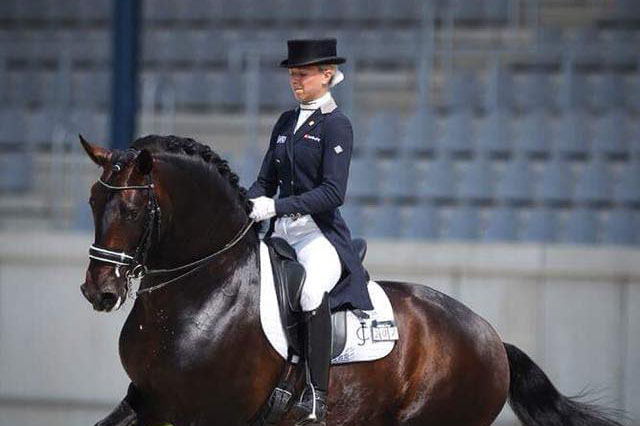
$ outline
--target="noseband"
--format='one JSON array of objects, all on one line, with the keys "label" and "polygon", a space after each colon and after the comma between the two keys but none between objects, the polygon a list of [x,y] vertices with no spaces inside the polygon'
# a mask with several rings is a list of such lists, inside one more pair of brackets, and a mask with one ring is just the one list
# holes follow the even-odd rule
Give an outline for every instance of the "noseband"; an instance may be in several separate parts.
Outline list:
[{"label": "noseband", "polygon": [[154,189],[154,185],[151,180],[151,175],[146,176],[146,185],[112,186],[101,179],[97,181],[106,188],[112,191],[133,190],[149,190],[149,200],[147,204],[143,234],[134,254],[114,251],[92,244],[89,249],[89,258],[115,266],[115,273],[118,278],[121,276],[120,267],[126,267],[127,289],[128,293],[134,279],[142,280],[145,276],[177,272],[187,270],[183,274],[171,279],[137,291],[134,296],[146,294],[186,277],[207,264],[217,256],[231,248],[243,238],[254,223],[252,219],[248,220],[234,238],[221,249],[203,258],[175,268],[165,269],[147,269],[146,264],[147,256],[151,245],[151,241],[154,231],[160,229],[161,210]]}]

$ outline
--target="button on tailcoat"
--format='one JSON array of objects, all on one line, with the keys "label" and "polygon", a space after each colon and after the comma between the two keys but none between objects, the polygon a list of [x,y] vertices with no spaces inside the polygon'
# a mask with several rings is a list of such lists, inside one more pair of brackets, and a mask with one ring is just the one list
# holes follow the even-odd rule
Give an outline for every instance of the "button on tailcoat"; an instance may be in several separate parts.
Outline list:
[{"label": "button on tailcoat", "polygon": [[[275,201],[276,215],[293,217],[310,214],[324,235],[335,248],[341,260],[343,271],[338,283],[330,293],[331,306],[333,310],[350,307],[366,310],[373,309],[366,287],[367,275],[352,245],[350,232],[338,209],[344,203],[353,141],[352,128],[349,119],[340,111],[332,99],[312,114],[294,134],[294,129],[298,116],[299,109],[286,111],[281,115],[273,129],[268,150],[263,161],[257,180],[250,188],[248,194],[252,198],[262,196],[273,197],[279,189],[279,198]],[[273,232],[275,217],[271,222],[267,237]]]}]

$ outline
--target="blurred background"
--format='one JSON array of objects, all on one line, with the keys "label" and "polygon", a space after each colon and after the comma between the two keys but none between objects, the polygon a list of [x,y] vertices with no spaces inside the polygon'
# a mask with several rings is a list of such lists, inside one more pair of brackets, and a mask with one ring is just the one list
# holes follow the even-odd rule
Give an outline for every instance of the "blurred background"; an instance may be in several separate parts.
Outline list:
[{"label": "blurred background", "polygon": [[[593,389],[601,404],[628,412],[629,424],[640,425],[640,10],[639,0],[344,0],[340,1],[250,0],[3,0],[0,4],[0,426],[94,424],[125,395],[127,381],[118,359],[117,336],[131,302],[115,315],[96,314],[80,293],[93,228],[86,199],[99,171],[80,149],[77,133],[103,146],[124,147],[137,136],[153,133],[194,137],[228,159],[246,187],[254,181],[273,125],[281,112],[295,106],[285,71],[276,66],[286,55],[287,38],[336,36],[346,78],[333,94],[354,125],[355,145],[346,204],[341,210],[354,234],[369,239],[368,268],[374,278],[399,279],[427,284],[461,300],[490,321],[504,338],[528,351],[565,395]],[[507,408],[495,424],[518,424]]]}]

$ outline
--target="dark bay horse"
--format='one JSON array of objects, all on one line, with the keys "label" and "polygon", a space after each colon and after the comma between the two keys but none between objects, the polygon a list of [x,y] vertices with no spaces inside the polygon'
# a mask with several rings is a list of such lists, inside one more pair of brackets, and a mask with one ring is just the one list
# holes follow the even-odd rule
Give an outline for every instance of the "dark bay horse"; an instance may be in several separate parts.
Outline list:
[{"label": "dark bay horse", "polygon": [[[95,241],[90,250],[91,259],[81,291],[97,311],[110,311],[119,307],[139,277],[140,290],[120,336],[120,359],[131,381],[126,397],[99,426],[157,426],[170,423],[176,426],[230,425],[251,425],[272,391],[285,364],[263,335],[259,314],[259,238],[247,215],[251,205],[226,162],[205,146],[186,138],[150,136],[136,140],[128,150],[107,150],[80,139],[90,158],[103,169],[100,179],[92,188],[90,200],[95,224]],[[328,424],[338,426],[375,425],[490,426],[508,398],[515,412],[525,426],[588,425],[611,426],[620,424],[606,418],[598,408],[577,402],[559,394],[541,370],[518,348],[504,343],[489,324],[459,302],[426,286],[396,282],[379,282],[392,301],[401,338],[392,352],[379,361],[333,366],[331,373]],[[289,426],[293,422],[287,417],[281,424]]]}]

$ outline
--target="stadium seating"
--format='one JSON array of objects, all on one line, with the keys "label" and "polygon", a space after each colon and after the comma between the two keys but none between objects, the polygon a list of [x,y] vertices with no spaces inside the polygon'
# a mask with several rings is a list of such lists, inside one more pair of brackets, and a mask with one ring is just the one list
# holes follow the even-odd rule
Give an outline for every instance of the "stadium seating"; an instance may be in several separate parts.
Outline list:
[{"label": "stadium seating", "polygon": [[[140,49],[140,63],[144,85],[141,116],[154,115],[161,103],[163,113],[174,114],[176,132],[189,131],[192,122],[206,133],[218,133],[210,122],[254,120],[263,133],[263,123],[295,104],[288,86],[286,72],[276,66],[285,53],[284,39],[314,36],[337,36],[348,80],[333,91],[340,107],[352,120],[355,139],[346,204],[342,210],[354,233],[378,238],[445,239],[637,245],[640,204],[640,65],[638,54],[640,9],[636,0],[615,0],[562,24],[550,2],[540,2],[540,21],[531,21],[532,10],[517,9],[511,0],[466,1],[462,0],[347,1],[328,0],[303,7],[295,0],[236,1],[208,0],[143,1]],[[107,2],[74,2],[67,0],[1,1],[0,7],[0,119],[1,192],[42,191],[25,173],[33,173],[35,155],[52,151],[52,140],[79,132],[107,141],[111,88],[111,5]],[[247,156],[234,155],[233,161],[244,185],[251,184],[263,155],[246,148]],[[86,212],[81,207],[68,213],[77,228],[87,229]],[[433,18],[433,41],[421,18]],[[417,98],[427,88],[428,99]],[[550,15],[559,21],[547,26]],[[243,140],[234,133],[231,140]],[[246,147],[234,147],[234,154]]]}]

